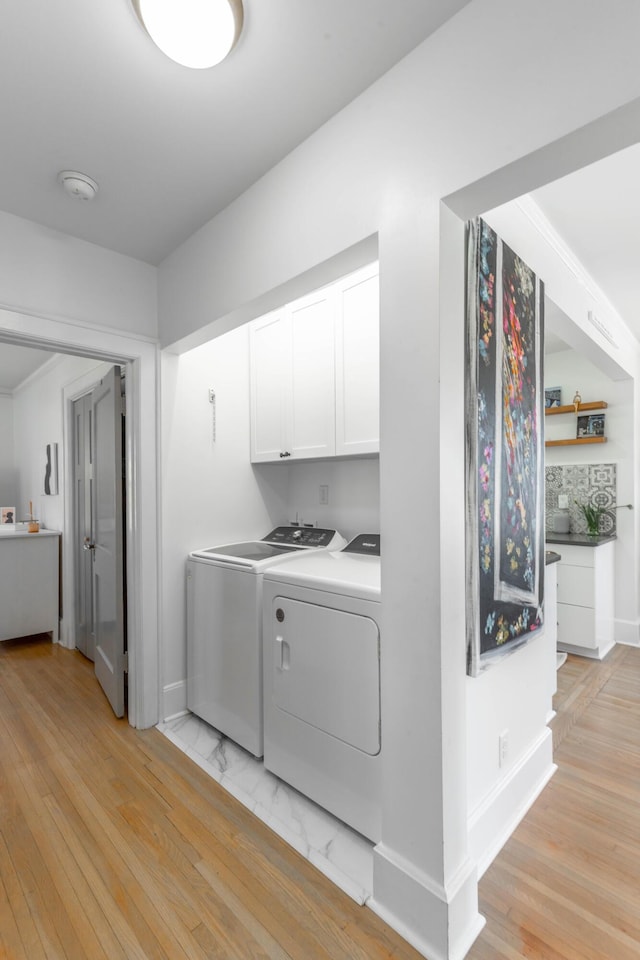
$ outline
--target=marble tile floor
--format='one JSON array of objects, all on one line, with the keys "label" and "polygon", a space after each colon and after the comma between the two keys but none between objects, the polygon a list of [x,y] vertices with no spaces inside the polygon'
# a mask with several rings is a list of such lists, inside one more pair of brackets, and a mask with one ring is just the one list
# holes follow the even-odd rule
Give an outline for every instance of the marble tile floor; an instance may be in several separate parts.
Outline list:
[{"label": "marble tile floor", "polygon": [[157,729],[186,754],[216,781],[359,904],[364,905],[371,895],[373,886],[373,844],[265,769],[263,763],[193,714],[187,714],[158,724]]}]

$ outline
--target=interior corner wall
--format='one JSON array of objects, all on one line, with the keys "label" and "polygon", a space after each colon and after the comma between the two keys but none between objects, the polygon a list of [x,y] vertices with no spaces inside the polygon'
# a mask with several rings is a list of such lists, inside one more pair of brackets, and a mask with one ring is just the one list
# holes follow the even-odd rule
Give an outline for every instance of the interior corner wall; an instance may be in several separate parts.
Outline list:
[{"label": "interior corner wall", "polygon": [[156,267],[4,212],[0,211],[0,306],[5,309],[40,317],[63,318],[75,323],[119,330],[128,334],[157,338],[157,324]]},{"label": "interior corner wall", "polygon": [[[60,356],[48,364],[44,372],[31,378],[14,392],[14,416],[15,460],[18,478],[16,507],[18,519],[28,518],[30,500],[33,504],[34,515],[45,527],[62,531],[64,527],[64,486],[69,480],[64,471],[63,444],[71,438],[65,437],[63,427],[63,387],[81,375],[99,365],[99,361],[75,356]],[[44,495],[45,449],[48,443],[58,443],[58,467],[59,491],[57,495]]]},{"label": "interior corner wall", "polygon": [[17,506],[17,478],[15,462],[13,419],[13,400],[11,396],[0,394],[0,506]]},{"label": "interior corner wall", "polygon": [[[186,557],[194,549],[256,537],[258,530],[261,536],[286,517],[287,469],[280,464],[262,465],[257,469],[250,464],[248,328],[243,326],[180,356],[165,351],[162,356],[162,445],[161,490],[163,542],[162,586],[163,658],[163,718],[174,716],[186,709]],[[209,389],[215,391],[215,440],[213,406],[209,401]]]},{"label": "interior corner wall", "polygon": [[[461,958],[479,929],[472,871],[467,858],[465,743],[454,715],[464,711],[464,679],[459,676],[464,637],[457,629],[443,643],[440,541],[441,470],[440,337],[445,358],[451,348],[439,315],[439,200],[640,97],[636,50],[640,9],[620,0],[604,8],[593,0],[545,0],[516,8],[507,0],[479,0],[463,10],[167,258],[159,269],[159,319],[162,344],[170,345],[219,320],[224,323],[275,288],[283,290],[297,278],[375,234],[378,238],[381,293],[381,444],[380,477],[382,555],[382,688],[385,748],[382,844],[377,847],[372,906],[428,956]],[[554,175],[542,154],[528,169],[527,190]],[[486,99],[496,97],[495,116],[510,118],[508,123],[487,123]],[[539,49],[545,49],[545,71],[538,70]],[[450,388],[462,392],[465,382],[457,377]],[[451,548],[465,551],[457,532]]]}]

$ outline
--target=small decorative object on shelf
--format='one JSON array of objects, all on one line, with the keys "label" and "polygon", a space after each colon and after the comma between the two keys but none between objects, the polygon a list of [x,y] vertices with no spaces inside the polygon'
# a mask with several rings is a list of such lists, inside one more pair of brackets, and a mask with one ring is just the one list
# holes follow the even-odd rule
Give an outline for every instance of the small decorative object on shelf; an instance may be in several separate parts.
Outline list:
[{"label": "small decorative object on shelf", "polygon": [[580,404],[581,404],[582,400],[580,392],[577,389],[573,399],[573,403],[575,411],[576,412],[577,412]]},{"label": "small decorative object on shelf", "polygon": [[597,536],[600,531],[600,520],[605,512],[604,508],[588,504],[580,503],[577,499],[575,501],[583,515],[587,525],[587,534],[590,536]]}]

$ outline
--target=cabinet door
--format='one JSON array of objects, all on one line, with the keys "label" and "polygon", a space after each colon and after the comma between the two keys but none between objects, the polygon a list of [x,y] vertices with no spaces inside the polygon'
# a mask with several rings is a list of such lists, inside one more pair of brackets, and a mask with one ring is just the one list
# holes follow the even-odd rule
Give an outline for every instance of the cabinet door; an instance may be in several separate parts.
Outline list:
[{"label": "cabinet door", "polygon": [[251,462],[281,460],[281,454],[287,453],[286,418],[285,408],[289,398],[291,353],[289,320],[281,310],[253,322],[250,327],[251,401]]},{"label": "cabinet door", "polygon": [[338,312],[336,326],[336,455],[379,453],[379,296],[378,265],[374,264],[346,278],[338,286]]},{"label": "cabinet door", "polygon": [[292,459],[335,456],[335,424],[334,351],[335,293],[330,287],[329,291],[319,291],[290,305],[288,311],[291,327],[290,401],[287,434]]}]

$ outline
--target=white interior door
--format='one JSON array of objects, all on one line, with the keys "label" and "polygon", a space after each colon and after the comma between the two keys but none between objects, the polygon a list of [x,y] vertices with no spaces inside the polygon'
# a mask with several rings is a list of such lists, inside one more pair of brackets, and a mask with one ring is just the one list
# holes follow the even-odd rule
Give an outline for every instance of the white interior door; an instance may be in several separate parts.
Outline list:
[{"label": "white interior door", "polygon": [[75,645],[90,661],[95,661],[95,637],[93,625],[93,602],[92,497],[93,482],[92,475],[92,446],[91,409],[92,395],[89,393],[73,402],[73,450],[74,560],[75,582]]},{"label": "white interior door", "polygon": [[93,391],[92,399],[93,451],[93,493],[92,514],[93,540],[93,584],[96,676],[110,702],[116,716],[123,717],[125,708],[125,645],[123,579],[123,552],[122,408],[120,370],[114,366]]}]

